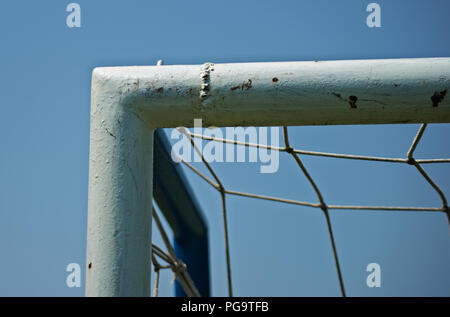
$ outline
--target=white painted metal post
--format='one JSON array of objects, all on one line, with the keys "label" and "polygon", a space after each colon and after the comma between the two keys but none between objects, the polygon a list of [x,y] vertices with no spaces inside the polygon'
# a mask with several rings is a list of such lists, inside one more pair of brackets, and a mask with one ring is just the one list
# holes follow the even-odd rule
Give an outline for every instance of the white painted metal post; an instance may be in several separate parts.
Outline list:
[{"label": "white painted metal post", "polygon": [[150,274],[152,195],[152,130],[140,120],[128,109],[120,103],[127,81],[116,82],[118,85],[99,70],[93,72],[91,106],[89,192],[87,261],[86,296],[150,296]]},{"label": "white painted metal post", "polygon": [[92,87],[87,264],[86,294],[92,296],[149,296],[150,274],[152,176],[152,129],[163,127],[192,126],[194,118],[202,118],[204,126],[239,126],[359,124],[450,122],[450,100],[447,93],[450,86],[450,58],[432,58],[428,59],[407,59],[266,63],[220,64],[100,68],[93,71]]}]

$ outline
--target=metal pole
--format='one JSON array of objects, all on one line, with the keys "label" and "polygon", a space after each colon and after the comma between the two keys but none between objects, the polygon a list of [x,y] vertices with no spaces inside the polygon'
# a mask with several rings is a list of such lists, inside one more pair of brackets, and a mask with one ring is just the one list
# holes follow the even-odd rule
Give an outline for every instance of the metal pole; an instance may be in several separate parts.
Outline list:
[{"label": "metal pole", "polygon": [[152,214],[152,130],[125,107],[120,105],[122,87],[118,87],[106,79],[97,77],[94,70],[92,86],[89,181],[86,292],[86,296],[149,296],[150,292],[151,228]]},{"label": "metal pole", "polygon": [[[154,128],[164,127],[193,126],[193,118],[203,118],[203,126],[249,126],[357,124],[450,122],[450,98],[446,95],[450,85],[450,58],[426,58],[418,59],[360,60],[305,62],[254,63],[145,66],[100,68],[98,74],[121,88],[121,102]],[[108,89],[106,81],[102,89]]]}]

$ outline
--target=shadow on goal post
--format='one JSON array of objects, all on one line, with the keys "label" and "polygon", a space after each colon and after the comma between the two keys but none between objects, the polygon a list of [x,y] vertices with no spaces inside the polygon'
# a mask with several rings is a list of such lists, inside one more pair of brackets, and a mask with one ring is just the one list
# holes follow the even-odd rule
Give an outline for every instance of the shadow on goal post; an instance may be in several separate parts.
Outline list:
[{"label": "shadow on goal post", "polygon": [[[151,244],[152,195],[175,233],[175,254],[168,249],[173,270],[183,269],[178,258],[188,264],[188,270],[199,291],[208,285],[208,291],[202,292],[209,295],[209,268],[195,271],[191,256],[203,262],[198,267],[207,267],[207,230],[197,204],[188,187],[170,187],[173,179],[180,184],[187,183],[170,160],[168,153],[159,151],[161,136],[158,128],[192,127],[196,118],[202,119],[206,126],[226,127],[231,126],[277,126],[418,123],[450,123],[450,101],[446,95],[450,85],[450,58],[421,58],[416,59],[358,60],[298,62],[222,64],[116,67],[95,68],[92,77],[87,254],[86,296],[149,296],[152,252],[163,257],[168,255]],[[342,295],[345,295],[337,254],[333,243],[333,251],[341,285]],[[327,217],[332,206],[322,204],[310,206],[321,208]],[[426,125],[423,125],[411,149],[411,156]],[[443,203],[436,211],[450,212],[444,196]],[[289,145],[285,128],[286,151],[295,156],[295,151]],[[427,178],[419,163],[412,160],[407,164],[413,164]],[[180,200],[182,206],[173,206],[176,199]],[[196,251],[191,246],[202,246]],[[178,289],[176,295],[184,295]],[[296,155],[298,164],[303,169]]]}]

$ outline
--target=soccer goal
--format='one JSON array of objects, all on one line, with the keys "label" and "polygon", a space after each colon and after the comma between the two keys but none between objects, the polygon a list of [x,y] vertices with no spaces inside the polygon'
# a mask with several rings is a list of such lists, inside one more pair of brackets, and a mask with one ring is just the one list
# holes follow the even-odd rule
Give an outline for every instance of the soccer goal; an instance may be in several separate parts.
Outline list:
[{"label": "soccer goal", "polygon": [[[281,126],[284,144],[277,148],[246,142],[239,144],[248,147],[264,147],[289,154],[317,194],[317,202],[307,202],[235,191],[226,189],[210,167],[212,179],[203,175],[187,162],[185,164],[221,193],[226,248],[229,294],[232,295],[225,196],[236,195],[300,205],[322,210],[326,220],[341,291],[346,295],[329,213],[333,209],[428,211],[450,214],[446,198],[438,184],[422,168],[422,164],[450,162],[449,159],[417,160],[414,156],[414,151],[429,123],[450,123],[450,101],[446,96],[450,83],[450,58],[424,58],[417,59],[361,60],[296,62],[186,65],[95,68],[92,78],[87,256],[86,296],[150,296],[150,264],[155,254],[167,256],[162,250],[152,248],[151,237],[153,184],[154,176],[153,162],[156,154],[154,148],[155,129],[163,128],[192,127],[195,119],[202,119],[204,126],[226,127]],[[301,155],[308,155],[411,164],[441,198],[441,205],[432,207],[361,206],[346,206],[327,204],[318,186],[301,159]],[[423,123],[404,158],[373,157],[306,151],[291,146],[288,130],[288,126],[371,124],[402,124]],[[198,293],[175,256],[168,260],[178,272],[177,276],[191,296]],[[236,141],[199,135],[180,129],[191,141],[195,151],[194,139],[201,138],[217,142],[237,144]],[[203,162],[208,163],[199,152]]]}]

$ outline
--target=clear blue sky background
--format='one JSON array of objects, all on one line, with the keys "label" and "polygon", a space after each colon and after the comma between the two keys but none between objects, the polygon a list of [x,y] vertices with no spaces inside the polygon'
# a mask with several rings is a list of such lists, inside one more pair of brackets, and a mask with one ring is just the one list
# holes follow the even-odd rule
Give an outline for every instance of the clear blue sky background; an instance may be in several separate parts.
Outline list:
[{"label": "clear blue sky background", "polygon": [[[450,3],[446,0],[418,1],[409,0],[377,1],[382,7],[382,28],[371,29],[366,26],[366,7],[370,0],[312,1],[78,1],[82,10],[82,28],[72,30],[66,26],[66,6],[70,1],[4,1],[0,5],[0,91],[1,95],[0,156],[0,296],[80,296],[84,294],[84,282],[81,288],[68,288],[65,283],[67,263],[78,262],[85,269],[89,133],[90,76],[94,66],[151,65],[161,58],[168,64],[192,64],[230,62],[418,57],[450,57],[450,44],[448,40]],[[450,295],[450,238],[445,214],[335,211],[331,213],[347,294],[353,296]],[[285,295],[290,296],[317,295],[334,296],[340,293],[323,214],[318,210],[240,198],[228,198],[233,278],[235,295]],[[327,202],[335,204],[361,204],[441,206],[438,196],[411,166],[305,157],[304,162],[321,189]],[[293,146],[311,150],[403,157],[419,125],[397,126],[327,127],[292,128],[291,133]],[[303,200],[316,201],[314,194],[291,159],[282,155],[280,172],[270,175],[258,175],[259,164],[213,164],[227,188]],[[212,295],[226,295],[226,276],[219,194],[189,172],[188,176],[201,203],[210,228],[212,281]],[[449,125],[430,125],[416,154],[424,158],[450,157]],[[424,167],[450,197],[450,165]],[[382,269],[382,288],[373,289],[366,286],[366,264],[378,262]],[[172,295],[171,274],[164,273],[161,288],[161,295]],[[162,244],[154,231],[155,241]]]}]

